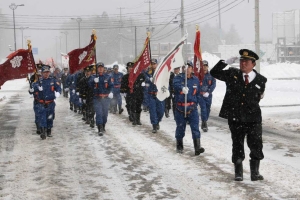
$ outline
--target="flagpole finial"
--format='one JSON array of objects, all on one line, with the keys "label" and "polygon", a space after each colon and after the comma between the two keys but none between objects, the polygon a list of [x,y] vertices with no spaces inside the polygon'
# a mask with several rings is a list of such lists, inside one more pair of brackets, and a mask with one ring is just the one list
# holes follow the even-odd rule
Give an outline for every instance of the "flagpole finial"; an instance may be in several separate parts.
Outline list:
[{"label": "flagpole finial", "polygon": [[95,40],[97,40],[96,31],[95,29],[92,29],[92,33],[94,41]]},{"label": "flagpole finial", "polygon": [[31,40],[27,40],[27,42],[28,50],[31,51],[32,50],[31,45]]},{"label": "flagpole finial", "polygon": [[199,25],[197,23],[196,25],[196,31],[200,30],[199,29]]},{"label": "flagpole finial", "polygon": [[151,33],[148,31],[147,33],[147,37],[150,38]]}]

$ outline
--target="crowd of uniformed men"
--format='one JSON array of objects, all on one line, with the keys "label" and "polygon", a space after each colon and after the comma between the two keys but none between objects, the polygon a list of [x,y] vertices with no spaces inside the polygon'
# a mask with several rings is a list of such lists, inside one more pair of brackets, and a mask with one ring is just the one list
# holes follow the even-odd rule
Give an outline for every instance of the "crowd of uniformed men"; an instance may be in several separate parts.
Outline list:
[{"label": "crowd of uniformed men", "polygon": [[[127,62],[127,74],[119,73],[119,65],[114,65],[112,70],[108,70],[102,62],[87,67],[73,74],[68,74],[68,68],[64,68],[62,73],[57,68],[50,76],[50,65],[37,64],[37,72],[31,76],[29,93],[33,95],[34,99],[33,106],[37,131],[42,139],[52,136],[51,131],[55,114],[55,98],[59,97],[62,90],[64,98],[69,98],[70,109],[83,115],[82,119],[91,127],[97,126],[99,136],[106,132],[106,128],[108,113],[119,114],[123,112],[121,95],[125,98],[127,111],[133,126],[141,125],[141,111],[150,112],[150,121],[153,128],[152,133],[158,133],[163,116],[169,117],[169,111],[172,107],[174,118],[176,122],[176,130],[175,135],[177,153],[183,153],[183,139],[185,135],[186,125],[190,124],[195,151],[195,155],[199,155],[205,151],[201,146],[200,139],[199,121],[202,121],[201,128],[204,132],[208,131],[207,123],[212,102],[212,94],[216,86],[216,78],[226,83],[226,93],[219,116],[228,119],[232,140],[232,159],[235,169],[235,181],[243,181],[243,167],[242,163],[245,158],[244,147],[244,139],[247,134],[247,143],[250,149],[250,157],[251,181],[264,180],[259,171],[260,160],[264,158],[262,150],[262,120],[259,102],[263,97],[267,79],[253,69],[259,57],[255,52],[247,49],[240,49],[240,69],[231,68],[223,70],[235,57],[225,62],[221,60],[213,67],[210,74],[207,61],[202,61],[204,66],[204,79],[200,81],[193,73],[193,64],[188,61],[186,66],[178,67],[171,73],[169,85],[170,96],[162,102],[156,97],[158,89],[153,82],[153,75],[157,66],[157,59],[151,59],[151,65],[139,75],[134,83],[133,88],[129,88],[129,74],[133,69],[134,63]],[[198,111],[198,105],[200,105],[200,118]]]},{"label": "crowd of uniformed men", "polygon": [[[201,118],[202,122],[201,127],[205,133],[208,129],[207,122],[210,113],[210,109],[212,101],[212,93],[215,89],[216,83],[215,79],[209,74],[207,61],[203,61],[205,72],[205,76],[204,80],[200,82],[196,76],[193,76],[193,65],[189,60],[187,63],[187,70],[185,71],[185,66],[175,68],[171,74],[169,84],[170,96],[163,101],[158,100],[156,96],[158,90],[156,86],[152,81],[152,78],[158,63],[157,59],[151,59],[151,65],[139,75],[134,83],[132,92],[129,87],[129,74],[135,64],[132,62],[128,62],[126,68],[128,73],[124,75],[119,70],[119,65],[114,65],[112,69],[107,69],[103,63],[99,62],[95,65],[86,66],[83,70],[70,74],[68,68],[64,68],[62,72],[57,67],[51,74],[49,65],[37,64],[37,72],[31,76],[29,93],[34,95],[34,103],[35,121],[38,134],[45,140],[47,136],[52,137],[51,130],[55,116],[55,103],[54,99],[58,97],[63,93],[63,97],[69,98],[70,110],[83,115],[82,120],[92,128],[97,127],[99,136],[101,136],[105,133],[108,113],[119,114],[123,113],[122,100],[122,95],[126,102],[126,107],[129,117],[129,119],[133,126],[141,125],[141,113],[149,111],[151,124],[153,128],[151,133],[156,133],[160,128],[160,123],[164,115],[168,118],[170,116],[169,112],[172,108],[174,118],[177,125],[175,137],[177,142],[177,151],[181,153],[183,149],[183,138],[185,134],[186,123],[191,126],[193,141],[194,139],[195,154],[198,155],[204,151],[200,144],[199,118],[198,109],[199,104],[201,108]],[[185,72],[187,72],[188,77],[187,82],[187,87],[185,87]],[[187,97],[187,104],[184,103],[185,94]],[[185,117],[184,110],[187,106],[187,114]]]}]

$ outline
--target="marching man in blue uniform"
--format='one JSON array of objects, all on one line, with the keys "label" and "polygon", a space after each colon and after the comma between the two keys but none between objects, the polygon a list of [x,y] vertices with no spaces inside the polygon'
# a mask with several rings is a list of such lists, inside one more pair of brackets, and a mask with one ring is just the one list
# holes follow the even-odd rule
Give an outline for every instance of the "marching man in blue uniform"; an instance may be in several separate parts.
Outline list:
[{"label": "marching man in blue uniform", "polygon": [[33,92],[37,93],[37,97],[39,105],[38,109],[39,117],[39,126],[41,131],[41,135],[39,136],[43,139],[46,139],[46,134],[48,137],[52,137],[51,133],[51,129],[53,126],[53,121],[55,117],[55,104],[54,100],[60,96],[61,91],[60,82],[59,82],[54,78],[50,77],[50,66],[46,65],[45,64],[42,68],[42,77],[35,85],[34,83]]},{"label": "marching man in blue uniform", "polygon": [[113,98],[113,84],[111,80],[111,76],[105,73],[104,72],[104,63],[100,62],[96,64],[96,65],[98,72],[98,73],[92,76],[89,80],[89,85],[93,90],[94,99],[93,100],[94,109],[96,114],[96,124],[98,128],[98,132],[99,136],[103,136],[103,132],[105,132],[105,126],[107,122],[108,111],[111,99]]},{"label": "marching man in blue uniform", "polygon": [[203,81],[200,82],[200,96],[201,96],[200,100],[201,118],[202,123],[201,124],[201,129],[205,132],[209,131],[208,130],[207,122],[210,114],[210,112],[212,101],[212,94],[216,86],[216,82],[215,78],[211,76],[210,72],[208,70],[208,62],[205,60],[203,60],[204,77]]},{"label": "marching man in blue uniform", "polygon": [[[182,73],[174,77],[173,83],[175,99],[175,104],[176,108],[175,112],[176,130],[175,139],[176,137],[176,147],[178,153],[182,153],[183,149],[183,138],[185,135],[187,120],[189,123],[191,128],[193,141],[195,150],[195,155],[199,155],[204,152],[204,148],[201,147],[200,137],[199,122],[199,116],[198,112],[197,107],[200,101],[200,87],[199,80],[196,76],[192,75],[193,68],[193,64],[190,62],[187,63],[188,67],[186,71],[187,75],[187,85],[185,82],[185,73]],[[187,99],[185,102],[185,96]]]},{"label": "marching man in blue uniform", "polygon": [[113,72],[111,74],[112,81],[114,86],[113,91],[113,98],[112,100],[113,114],[116,114],[117,110],[117,106],[120,115],[123,111],[122,104],[122,100],[120,92],[121,83],[123,75],[122,73],[117,70],[119,70],[119,66],[118,65],[114,65],[113,68]]},{"label": "marching man in blue uniform", "polygon": [[151,59],[151,66],[149,70],[145,73],[146,79],[145,84],[146,88],[148,86],[147,96],[149,105],[150,120],[153,127],[152,133],[156,133],[159,128],[160,130],[159,123],[162,119],[164,115],[165,105],[164,101],[159,101],[156,96],[158,91],[156,85],[152,82],[153,78],[153,75],[157,66],[157,59]]}]

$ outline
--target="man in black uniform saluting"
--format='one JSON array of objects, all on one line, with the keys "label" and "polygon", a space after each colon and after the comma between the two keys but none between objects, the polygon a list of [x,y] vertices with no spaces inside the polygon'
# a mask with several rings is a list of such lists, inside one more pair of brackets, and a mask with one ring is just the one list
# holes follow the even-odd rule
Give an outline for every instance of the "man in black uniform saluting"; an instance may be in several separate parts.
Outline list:
[{"label": "man in black uniform saluting", "polygon": [[250,150],[250,159],[251,181],[263,180],[263,176],[259,174],[259,168],[260,162],[264,157],[262,150],[263,146],[262,141],[262,123],[261,110],[259,104],[260,101],[263,97],[267,80],[266,78],[253,69],[254,68],[259,57],[255,52],[247,49],[241,49],[239,52],[240,56],[240,69],[230,68],[227,70],[222,70],[229,64],[229,60],[226,64],[224,60],[220,60],[213,68],[210,72],[212,76],[226,83],[226,92],[219,116],[228,120],[229,127],[231,132],[232,143],[232,162],[234,163],[235,171],[235,181],[243,181],[243,167],[242,163],[245,157],[244,148],[244,139],[247,134],[247,143]]}]

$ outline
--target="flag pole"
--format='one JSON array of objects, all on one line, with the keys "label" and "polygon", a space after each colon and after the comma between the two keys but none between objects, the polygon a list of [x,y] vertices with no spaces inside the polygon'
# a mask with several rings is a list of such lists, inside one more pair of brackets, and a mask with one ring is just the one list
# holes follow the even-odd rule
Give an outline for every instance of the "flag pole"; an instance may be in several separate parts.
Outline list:
[{"label": "flag pole", "polygon": [[[187,116],[187,94],[185,94],[185,119]],[[188,67],[186,64],[185,75],[185,87],[187,87],[187,71]],[[187,61],[187,51],[185,51],[185,55],[186,54],[185,56]],[[187,37],[185,41],[186,43],[186,48],[187,46]],[[186,33],[187,35],[187,30]]]},{"label": "flag pole", "polygon": [[[98,73],[97,70],[98,72],[97,68],[96,63],[97,65],[97,61],[96,46],[96,41],[94,47],[95,61],[95,67],[96,77],[98,77]],[[93,38],[91,39],[96,40],[97,39],[96,32],[95,28],[94,30],[93,28],[92,33],[93,37],[92,35]]]},{"label": "flag pole", "polygon": [[147,35],[149,41],[148,42],[149,48],[150,60],[150,62],[152,58],[151,51],[150,38],[151,34],[148,30]]}]

